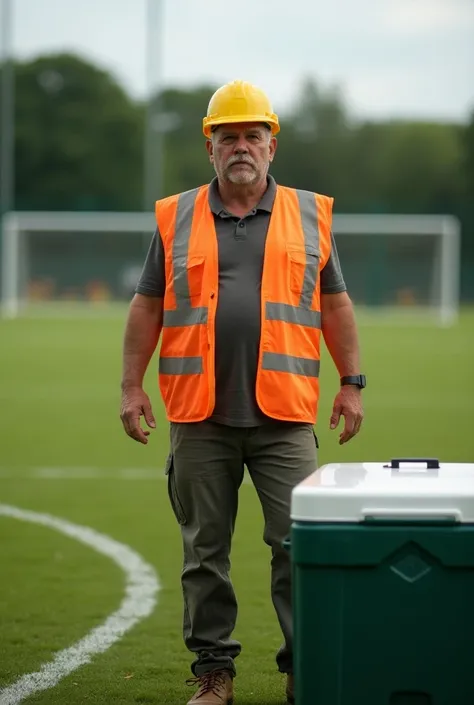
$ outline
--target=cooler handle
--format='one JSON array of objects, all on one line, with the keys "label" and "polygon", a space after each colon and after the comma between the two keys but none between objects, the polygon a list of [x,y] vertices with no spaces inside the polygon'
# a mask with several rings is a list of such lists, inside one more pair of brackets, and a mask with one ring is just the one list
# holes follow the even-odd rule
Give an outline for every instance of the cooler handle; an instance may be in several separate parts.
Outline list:
[{"label": "cooler handle", "polygon": [[399,458],[393,458],[389,464],[385,466],[394,469],[400,469],[400,463],[425,463],[428,469],[439,469],[440,467],[439,460],[436,458],[416,458],[410,457],[408,458],[403,457]]},{"label": "cooler handle", "polygon": [[445,521],[461,523],[463,518],[462,511],[456,508],[389,508],[362,508],[362,516],[364,521],[380,521],[395,520],[399,521],[414,520],[418,520]]}]

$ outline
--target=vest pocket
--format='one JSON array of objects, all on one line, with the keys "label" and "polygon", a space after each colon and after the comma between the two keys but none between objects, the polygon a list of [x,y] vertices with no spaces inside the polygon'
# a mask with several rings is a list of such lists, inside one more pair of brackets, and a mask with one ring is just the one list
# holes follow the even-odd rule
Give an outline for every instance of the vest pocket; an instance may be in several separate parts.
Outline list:
[{"label": "vest pocket", "polygon": [[205,259],[204,255],[195,256],[181,262],[175,260],[174,265],[174,279],[173,283],[175,293],[177,298],[188,299],[201,295],[203,286]]},{"label": "vest pocket", "polygon": [[313,246],[307,245],[308,246],[298,248],[291,246],[287,246],[287,253],[289,260],[289,284],[291,292],[301,295],[310,285],[313,289],[316,283],[319,266],[320,254],[319,250]]}]

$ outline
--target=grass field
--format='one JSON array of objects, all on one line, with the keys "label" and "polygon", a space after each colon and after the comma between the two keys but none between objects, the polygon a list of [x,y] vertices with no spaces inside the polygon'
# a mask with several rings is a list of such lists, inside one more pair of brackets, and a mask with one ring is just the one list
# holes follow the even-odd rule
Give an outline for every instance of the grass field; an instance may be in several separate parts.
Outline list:
[{"label": "grass field", "polygon": [[[146,379],[158,424],[147,447],[135,443],[124,435],[118,415],[123,314],[112,317],[31,318],[0,322],[0,503],[54,515],[95,529],[133,548],[157,570],[161,586],[155,611],[103,654],[59,682],[54,688],[29,697],[28,702],[46,705],[153,703],[157,705],[185,703],[192,692],[184,683],[189,674],[190,657],[181,639],[181,539],[168,502],[162,467],[168,450],[167,428],[155,382],[155,361]],[[326,353],[322,359],[322,396],[317,431],[320,442],[320,464],[333,461],[385,460],[393,456],[438,456],[442,461],[474,461],[474,311],[463,311],[460,324],[450,329],[412,325],[364,325],[360,327],[363,367],[369,382],[365,394],[365,421],[360,436],[342,448],[337,444],[338,431],[329,432],[328,421],[338,378]],[[123,596],[124,576],[116,564],[84,545],[49,528],[0,516],[0,689],[51,660],[56,652],[73,644],[117,609]],[[251,485],[244,483],[232,557],[233,576],[240,607],[235,635],[244,645],[237,664],[236,705],[276,705],[283,702],[284,679],[276,672],[274,656],[281,639],[269,596],[269,552],[261,539],[263,526],[260,508]]]}]

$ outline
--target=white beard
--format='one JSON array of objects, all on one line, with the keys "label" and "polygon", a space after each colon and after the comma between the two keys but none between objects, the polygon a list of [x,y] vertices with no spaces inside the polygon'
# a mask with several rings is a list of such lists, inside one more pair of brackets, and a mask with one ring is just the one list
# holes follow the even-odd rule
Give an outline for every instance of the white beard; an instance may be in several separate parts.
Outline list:
[{"label": "white beard", "polygon": [[257,180],[258,176],[257,172],[253,169],[247,168],[231,168],[227,173],[227,178],[231,183],[238,184],[250,184]]}]

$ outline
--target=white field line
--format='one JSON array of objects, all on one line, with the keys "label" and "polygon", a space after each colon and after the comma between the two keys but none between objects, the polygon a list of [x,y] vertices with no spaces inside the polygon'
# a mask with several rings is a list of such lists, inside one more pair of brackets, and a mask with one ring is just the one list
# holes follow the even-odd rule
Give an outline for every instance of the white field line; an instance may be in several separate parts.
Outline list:
[{"label": "white field line", "polygon": [[80,667],[91,662],[94,656],[107,650],[138,622],[148,617],[154,611],[160,586],[153,567],[145,562],[138,554],[129,547],[88,527],[78,525],[50,515],[28,511],[12,506],[0,504],[0,515],[49,527],[83,543],[113,560],[124,571],[126,578],[125,595],[118,610],[109,616],[104,623],[94,629],[72,646],[58,652],[51,661],[42,665],[38,671],[23,675],[15,682],[0,691],[0,705],[16,705],[34,693],[52,688],[63,678]]},{"label": "white field line", "polygon": [[[120,468],[107,471],[98,467],[29,467],[14,469],[0,466],[0,480],[5,479],[30,479],[53,480],[73,479],[116,480],[120,479],[133,481],[142,480],[163,480],[168,479],[163,468]],[[243,481],[244,484],[251,484],[250,478],[246,472]]]}]

